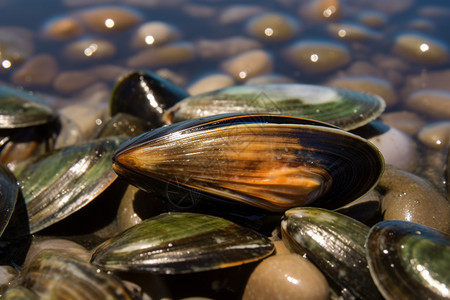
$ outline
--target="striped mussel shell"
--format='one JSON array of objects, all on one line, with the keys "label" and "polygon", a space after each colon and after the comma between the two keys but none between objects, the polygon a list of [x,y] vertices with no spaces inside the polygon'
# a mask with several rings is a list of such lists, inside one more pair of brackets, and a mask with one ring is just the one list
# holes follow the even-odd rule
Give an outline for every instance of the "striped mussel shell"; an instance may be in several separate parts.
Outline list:
[{"label": "striped mussel shell", "polygon": [[113,157],[113,167],[116,172],[134,185],[146,191],[155,193],[177,206],[183,208],[190,207],[204,200],[243,204],[275,212],[280,212],[292,207],[310,205],[324,206],[330,208],[338,208],[362,196],[376,184],[384,168],[383,156],[372,144],[362,138],[324,123],[311,120],[280,115],[258,114],[227,114],[181,122],[145,133],[130,140],[121,145]]},{"label": "striped mussel shell", "polygon": [[362,126],[377,118],[385,110],[385,102],[381,97],[374,95],[353,91],[317,85],[301,84],[266,84],[262,85],[246,85],[230,87],[189,97],[184,99],[171,108],[164,114],[163,119],[167,124],[208,116],[227,113],[261,113],[280,114],[317,120],[335,125],[345,130],[351,130]]}]

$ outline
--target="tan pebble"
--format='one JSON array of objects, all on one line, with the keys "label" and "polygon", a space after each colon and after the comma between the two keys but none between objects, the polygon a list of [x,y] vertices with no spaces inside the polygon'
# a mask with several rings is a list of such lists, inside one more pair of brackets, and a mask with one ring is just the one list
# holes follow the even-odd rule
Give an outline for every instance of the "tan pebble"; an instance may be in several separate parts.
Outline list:
[{"label": "tan pebble", "polygon": [[390,164],[402,170],[413,171],[417,168],[419,157],[417,151],[417,146],[415,142],[411,137],[400,131],[394,128],[390,127],[386,132],[368,139],[371,142],[379,149],[383,156],[386,164]]},{"label": "tan pebble", "polygon": [[31,58],[22,65],[21,65],[19,69],[14,72],[12,77],[12,81],[16,84],[28,87],[29,86],[50,86],[57,74],[58,70],[58,63],[55,58],[50,55],[46,54],[41,54],[35,56]]},{"label": "tan pebble", "polygon": [[210,59],[215,59],[226,58],[250,50],[263,48],[262,47],[261,43],[252,38],[238,36],[215,40],[210,40],[202,39],[196,42],[195,45],[196,51],[200,57]]},{"label": "tan pebble", "polygon": [[221,64],[221,68],[237,80],[243,80],[264,74],[272,72],[273,68],[273,64],[272,57],[265,50],[251,50],[238,55],[231,58]]},{"label": "tan pebble", "polygon": [[444,69],[444,70],[424,72],[417,74],[407,76],[403,83],[404,87],[402,88],[401,93],[402,98],[406,99],[412,95],[415,92],[422,90],[439,90],[446,91],[450,92],[450,85],[447,83],[450,82],[450,69]]},{"label": "tan pebble", "polygon": [[376,28],[384,26],[387,22],[388,21],[387,16],[383,13],[379,11],[373,10],[366,10],[368,11],[363,11],[357,14],[357,17],[358,21],[367,26]]},{"label": "tan pebble", "polygon": [[377,187],[383,196],[382,201],[382,211],[384,220],[400,220],[409,221],[425,225],[450,234],[450,203],[426,180],[411,173],[393,168],[387,167]]},{"label": "tan pebble", "polygon": [[162,68],[155,71],[156,74],[161,77],[172,82],[177,85],[183,87],[187,85],[187,78],[179,73],[166,68]]},{"label": "tan pebble", "polygon": [[297,65],[303,72],[310,74],[321,74],[331,72],[348,64],[351,58],[349,51],[345,46],[334,42],[303,40],[287,48],[284,54],[287,60]]},{"label": "tan pebble", "polygon": [[447,121],[437,122],[432,123],[427,125],[420,130],[418,134],[418,138],[422,143],[431,148],[440,149],[447,149],[450,145],[450,122],[448,119]]},{"label": "tan pebble", "polygon": [[112,57],[116,53],[116,49],[115,45],[110,42],[106,40],[98,39],[83,39],[70,43],[64,48],[63,52],[66,58],[71,61],[95,61]]},{"label": "tan pebble", "polygon": [[442,64],[448,61],[449,56],[447,46],[441,41],[431,37],[423,35],[406,33],[398,36],[394,42],[393,51],[397,55],[413,62],[421,63],[429,65],[433,65]]},{"label": "tan pebble", "polygon": [[435,25],[431,20],[423,19],[417,19],[413,20],[407,25],[409,29],[420,31],[425,33],[428,32],[433,32],[435,29]]},{"label": "tan pebble", "polygon": [[385,124],[391,127],[393,127],[411,136],[415,136],[422,126],[423,127],[427,122],[417,114],[413,112],[409,111],[395,111],[393,112],[386,112],[380,116],[380,120]]},{"label": "tan pebble", "polygon": [[342,6],[339,0],[312,0],[300,6],[299,12],[300,16],[308,20],[313,21],[321,21],[319,22],[328,21],[334,21],[339,19],[343,16]]},{"label": "tan pebble", "polygon": [[245,80],[245,84],[252,85],[260,84],[281,83],[295,83],[295,80],[286,76],[280,74],[276,74],[270,73],[272,74],[267,74],[250,78],[246,81]]},{"label": "tan pebble", "polygon": [[174,41],[179,39],[181,35],[178,29],[171,25],[167,23],[158,21],[154,21],[143,24],[138,28],[136,32],[132,38],[131,44],[132,48],[137,49],[145,48],[149,46],[160,46]]},{"label": "tan pebble", "polygon": [[263,7],[257,5],[238,4],[232,5],[226,8],[220,13],[219,18],[219,22],[222,24],[229,24],[236,23],[247,20],[252,17],[264,11]]},{"label": "tan pebble", "polygon": [[262,261],[255,269],[251,275],[247,283],[242,300],[263,300],[268,299],[272,300],[283,299],[329,299],[329,287],[327,281],[324,276],[314,265],[304,258],[296,254],[285,254],[272,256]]},{"label": "tan pebble", "polygon": [[0,70],[8,69],[12,69],[22,63],[29,58],[32,54],[34,50],[34,45],[32,39],[32,33],[26,29],[14,27],[4,27],[0,29],[0,43],[1,47],[0,56]]},{"label": "tan pebble", "polygon": [[66,71],[61,73],[55,78],[53,86],[56,91],[64,93],[70,93],[78,91],[97,81],[97,77],[87,72],[79,71]]},{"label": "tan pebble", "polygon": [[181,7],[183,7],[183,11],[189,16],[193,18],[210,18],[215,16],[217,11],[216,9],[208,5],[192,4],[186,4]]},{"label": "tan pebble", "polygon": [[89,73],[98,78],[109,82],[116,82],[120,77],[125,75],[132,71],[130,69],[115,65],[107,64],[104,65],[99,65],[90,69],[87,70]]},{"label": "tan pebble", "polygon": [[190,95],[195,95],[224,88],[235,85],[235,81],[230,75],[224,74],[212,74],[214,75],[209,75],[201,78],[192,83],[187,89]]},{"label": "tan pebble", "polygon": [[405,107],[428,116],[439,119],[450,119],[450,92],[441,90],[430,90],[426,89],[414,92],[405,102]]},{"label": "tan pebble", "polygon": [[275,248],[275,255],[280,255],[291,254],[292,252],[287,248],[282,240],[275,240],[277,241],[273,241]]},{"label": "tan pebble", "polygon": [[151,48],[143,50],[135,55],[131,57],[127,60],[126,65],[131,68],[154,68],[166,66],[172,66],[191,61],[195,58],[195,54],[194,47],[190,43],[184,42],[179,43],[171,44],[156,48]]},{"label": "tan pebble", "polygon": [[450,10],[449,8],[445,6],[429,5],[425,4],[425,5],[419,7],[416,13],[420,16],[432,19],[439,18],[446,18],[450,17]]},{"label": "tan pebble", "polygon": [[83,139],[89,139],[94,137],[98,131],[99,127],[107,118],[109,114],[109,109],[106,105],[100,106],[96,103],[91,103],[83,102],[64,107],[59,112],[76,123],[80,130]]},{"label": "tan pebble", "polygon": [[296,35],[300,28],[299,22],[292,17],[281,13],[263,13],[254,17],[250,19],[246,26],[246,29],[249,34],[254,37],[264,41],[274,42],[285,41],[291,38]]},{"label": "tan pebble", "polygon": [[332,36],[332,37],[346,41],[362,41],[372,39],[379,37],[378,33],[360,24],[342,23],[332,23],[327,26],[328,31]]},{"label": "tan pebble", "polygon": [[81,35],[84,31],[83,27],[77,20],[72,17],[68,16],[63,17],[55,20],[52,20],[44,26],[43,33],[48,37],[54,39],[68,39],[77,37]]},{"label": "tan pebble", "polygon": [[75,17],[79,18],[84,24],[92,30],[98,32],[104,33],[109,32],[115,32],[125,30],[133,27],[137,25],[141,22],[142,18],[136,11],[130,8],[111,6],[104,6],[100,7],[95,7],[86,9],[76,14]]},{"label": "tan pebble", "polygon": [[338,77],[328,83],[330,86],[362,92],[378,95],[384,99],[388,108],[396,104],[398,100],[397,96],[390,82],[382,78],[371,76],[341,76],[343,77]]},{"label": "tan pebble", "polygon": [[373,9],[380,11],[387,14],[392,15],[405,12],[414,2],[414,0],[394,0],[396,1],[388,0],[378,0],[376,1],[369,1],[370,4]]}]

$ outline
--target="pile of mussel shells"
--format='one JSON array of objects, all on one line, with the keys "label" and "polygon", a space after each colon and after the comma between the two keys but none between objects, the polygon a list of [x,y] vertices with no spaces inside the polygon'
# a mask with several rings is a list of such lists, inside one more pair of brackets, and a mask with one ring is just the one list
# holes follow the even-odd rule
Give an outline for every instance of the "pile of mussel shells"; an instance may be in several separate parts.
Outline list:
[{"label": "pile of mussel shells", "polygon": [[[63,116],[47,106],[44,100],[27,92],[4,86],[0,87],[0,245],[3,272],[0,291],[4,299],[147,299],[201,297],[213,299],[250,299],[245,292],[247,280],[261,261],[278,254],[274,243],[280,240],[290,252],[305,256],[327,279],[326,294],[329,298],[366,299],[450,299],[450,240],[448,234],[426,226],[404,221],[382,221],[378,207],[373,208],[378,220],[362,221],[347,208],[360,200],[376,186],[385,168],[383,157],[377,148],[364,138],[348,131],[363,126],[380,116],[385,107],[384,100],[377,96],[320,86],[297,84],[274,84],[232,87],[191,97],[183,89],[148,71],[135,71],[121,78],[113,89],[110,102],[110,120],[89,140],[63,137],[69,130]],[[261,298],[277,298],[268,291]]]}]

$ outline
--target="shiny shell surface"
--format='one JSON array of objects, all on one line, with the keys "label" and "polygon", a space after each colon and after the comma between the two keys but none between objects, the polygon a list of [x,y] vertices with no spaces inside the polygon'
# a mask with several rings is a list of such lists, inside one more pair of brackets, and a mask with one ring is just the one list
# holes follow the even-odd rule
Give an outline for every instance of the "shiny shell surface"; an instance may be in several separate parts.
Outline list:
[{"label": "shiny shell surface", "polygon": [[111,161],[113,153],[124,138],[115,137],[97,140],[80,145],[67,147],[31,161],[18,165],[14,172],[21,187],[29,219],[30,233],[34,233],[47,227],[59,221],[83,207],[92,200],[115,180],[117,176],[111,167]]},{"label": "shiny shell surface", "polygon": [[366,252],[370,270],[375,282],[385,299],[450,299],[450,236],[427,226],[405,221],[382,221],[371,228],[367,241]]},{"label": "shiny shell surface", "polygon": [[108,270],[137,271],[145,271],[157,273],[174,274],[197,272],[235,266],[257,261],[271,254],[274,250],[274,245],[267,237],[252,230],[238,225],[225,219],[209,215],[184,212],[170,212],[148,219],[132,227],[113,238],[105,242],[94,251],[91,262]]},{"label": "shiny shell surface", "polygon": [[235,203],[242,203],[270,211],[279,212],[295,206],[311,205],[338,208],[362,196],[375,185],[384,168],[383,158],[377,149],[364,139],[321,122],[279,115],[242,115],[228,114],[181,122],[145,133],[128,141],[121,146],[113,157],[115,171],[133,184],[144,190],[157,193],[174,204],[183,207],[204,200],[225,199]]},{"label": "shiny shell surface", "polygon": [[365,249],[365,241],[369,231],[369,227],[351,218],[332,211],[319,208],[307,207],[298,207],[286,211],[281,224],[283,240],[290,248],[301,254],[305,253],[308,258],[331,280],[339,287],[347,290],[353,296],[360,299],[382,299],[371,277],[366,260]]},{"label": "shiny shell surface", "polygon": [[55,115],[49,107],[39,103],[40,99],[35,96],[20,90],[4,86],[0,86],[0,129],[9,128],[18,128],[39,125],[47,123],[55,118]]},{"label": "shiny shell surface", "polygon": [[377,96],[353,91],[322,86],[302,84],[267,84],[263,85],[246,85],[230,87],[186,98],[168,110],[164,117],[164,121],[169,124],[185,120],[226,113],[261,113],[280,114],[317,120],[329,123],[346,130],[358,128],[377,118],[385,110],[385,103],[383,99]]},{"label": "shiny shell surface", "polygon": [[12,173],[8,168],[1,164],[0,165],[0,236],[2,235],[12,216],[16,203],[19,192],[16,179]]}]

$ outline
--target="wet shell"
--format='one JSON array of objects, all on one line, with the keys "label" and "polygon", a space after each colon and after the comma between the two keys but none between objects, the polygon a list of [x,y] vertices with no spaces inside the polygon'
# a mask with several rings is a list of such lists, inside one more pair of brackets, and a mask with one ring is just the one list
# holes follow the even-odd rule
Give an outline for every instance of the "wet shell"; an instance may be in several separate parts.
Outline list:
[{"label": "wet shell", "polygon": [[37,97],[28,93],[15,89],[4,86],[0,86],[0,129],[9,128],[19,128],[33,126],[47,123],[56,118],[55,115],[49,107],[39,103],[41,100]]},{"label": "wet shell", "polygon": [[280,114],[317,120],[332,124],[346,130],[350,130],[361,126],[377,118],[384,111],[385,103],[383,99],[378,96],[347,90],[320,86],[301,84],[268,84],[264,85],[251,85],[235,86],[186,98],[167,111],[162,120],[169,124],[185,120],[226,113],[261,113]]},{"label": "wet shell", "polygon": [[299,207],[286,211],[281,224],[283,240],[292,249],[301,254],[305,253],[308,258],[332,281],[339,287],[359,299],[382,299],[371,277],[365,255],[365,241],[369,231],[369,227],[349,217],[325,209],[308,207]]},{"label": "wet shell", "polygon": [[141,271],[170,274],[191,273],[235,266],[256,261],[268,256],[274,251],[274,245],[266,236],[222,218],[202,214],[183,212],[173,212],[160,215],[144,221],[134,226],[99,246],[94,252],[92,259],[92,263],[108,270]]},{"label": "wet shell", "polygon": [[17,199],[19,191],[17,184],[16,179],[10,170],[4,166],[0,164],[0,236],[2,235],[12,216]]},{"label": "wet shell", "polygon": [[383,221],[375,225],[371,230],[367,239],[366,252],[370,270],[375,282],[385,299],[450,299],[450,236],[427,226],[405,221]]},{"label": "wet shell", "polygon": [[17,166],[14,172],[21,187],[25,202],[29,220],[30,233],[34,233],[47,227],[59,221],[83,207],[110,185],[117,177],[111,167],[111,159],[114,152],[120,143],[125,139],[116,137],[96,140],[85,144],[63,148],[52,153]]},{"label": "wet shell", "polygon": [[178,123],[151,131],[130,140],[120,147],[114,156],[114,170],[133,184],[146,191],[155,192],[179,207],[191,206],[202,200],[220,200],[227,199],[234,203],[241,203],[271,211],[283,211],[292,207],[312,204],[332,208],[338,208],[362,196],[375,185],[383,169],[383,159],[377,149],[365,140],[357,136],[316,121],[278,115],[222,115]]}]

